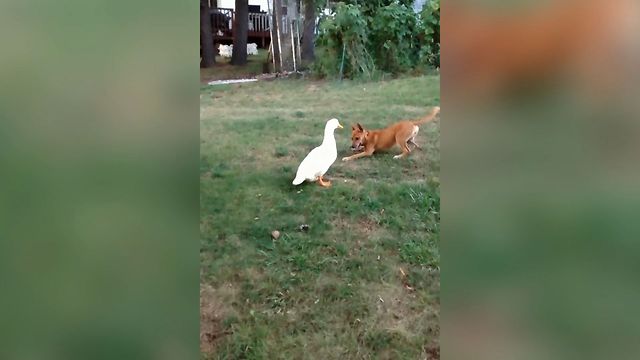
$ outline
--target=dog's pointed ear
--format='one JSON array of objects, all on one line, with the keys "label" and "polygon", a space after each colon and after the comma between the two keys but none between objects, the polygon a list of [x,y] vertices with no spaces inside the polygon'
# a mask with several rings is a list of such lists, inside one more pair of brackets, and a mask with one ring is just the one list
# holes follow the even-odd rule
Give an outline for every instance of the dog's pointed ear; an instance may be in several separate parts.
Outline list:
[{"label": "dog's pointed ear", "polygon": [[354,132],[357,128],[355,125],[352,125],[351,127]]},{"label": "dog's pointed ear", "polygon": [[357,123],[356,125],[357,127],[360,131],[364,131],[364,128],[360,125],[362,124]]}]

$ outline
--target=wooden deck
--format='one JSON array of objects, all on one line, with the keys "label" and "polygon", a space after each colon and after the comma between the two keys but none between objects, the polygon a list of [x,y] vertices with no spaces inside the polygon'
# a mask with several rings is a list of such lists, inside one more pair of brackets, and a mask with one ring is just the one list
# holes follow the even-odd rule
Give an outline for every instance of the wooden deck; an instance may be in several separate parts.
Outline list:
[{"label": "wooden deck", "polygon": [[[211,11],[211,18],[212,30],[215,44],[232,44],[235,33],[234,29],[235,19],[235,10],[227,8],[213,8]],[[269,25],[269,14],[264,12],[258,13],[251,13],[250,11],[249,16],[248,43],[255,42],[262,48],[266,48],[271,35]]]}]

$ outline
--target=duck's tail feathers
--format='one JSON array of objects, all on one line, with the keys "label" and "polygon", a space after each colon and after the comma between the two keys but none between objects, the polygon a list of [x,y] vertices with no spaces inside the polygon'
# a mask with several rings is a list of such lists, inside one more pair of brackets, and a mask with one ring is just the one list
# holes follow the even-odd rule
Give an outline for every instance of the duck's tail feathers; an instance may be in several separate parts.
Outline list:
[{"label": "duck's tail feathers", "polygon": [[293,180],[292,184],[294,185],[298,185],[300,184],[305,180],[304,177],[300,177],[298,176]]}]

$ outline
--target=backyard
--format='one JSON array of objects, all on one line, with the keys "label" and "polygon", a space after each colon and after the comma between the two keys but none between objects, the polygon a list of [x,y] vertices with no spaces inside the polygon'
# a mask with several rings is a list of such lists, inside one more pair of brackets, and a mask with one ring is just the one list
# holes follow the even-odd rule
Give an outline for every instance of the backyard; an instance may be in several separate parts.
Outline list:
[{"label": "backyard", "polygon": [[222,80],[242,78],[253,77],[264,73],[264,67],[266,62],[268,65],[268,51],[264,49],[258,49],[258,55],[249,55],[247,60],[248,60],[246,65],[240,67],[234,66],[230,64],[230,58],[226,58],[221,56],[216,56],[216,64],[213,68],[200,69],[200,81],[205,82],[213,80]]},{"label": "backyard", "polygon": [[[201,143],[200,175],[201,283],[201,349],[203,358],[220,359],[439,359],[440,259],[439,253],[440,185],[439,120],[421,126],[417,141],[422,147],[406,159],[392,159],[399,149],[350,162],[339,161],[350,153],[350,126],[358,122],[368,128],[380,128],[399,120],[423,116],[440,101],[439,75],[430,75],[375,82],[344,81],[340,82],[285,79],[218,86],[202,85],[200,93]],[[339,157],[325,177],[334,183],[331,188],[323,188],[314,183],[305,183],[296,187],[291,184],[298,165],[310,150],[322,141],[325,121],[336,116],[346,128],[335,132]],[[277,240],[271,237],[274,230],[281,232]]]}]

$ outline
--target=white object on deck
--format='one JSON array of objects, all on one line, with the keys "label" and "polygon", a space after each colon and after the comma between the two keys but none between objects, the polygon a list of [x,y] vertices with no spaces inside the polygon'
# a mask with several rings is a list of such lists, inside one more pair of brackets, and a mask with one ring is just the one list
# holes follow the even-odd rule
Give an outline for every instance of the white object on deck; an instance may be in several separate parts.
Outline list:
[{"label": "white object on deck", "polygon": [[[220,56],[228,58],[232,57],[233,45],[228,45],[220,44],[218,48]],[[258,53],[257,44],[253,43],[249,43],[248,45],[247,43],[247,54],[250,55],[257,55]]]},{"label": "white object on deck", "polygon": [[250,55],[257,55],[258,53],[257,44],[253,43],[249,43],[248,45],[247,43],[247,54]]},{"label": "white object on deck", "polygon": [[219,52],[220,56],[229,58],[230,56],[231,58],[232,54],[233,45],[226,45],[220,44],[218,50],[219,48]]}]

